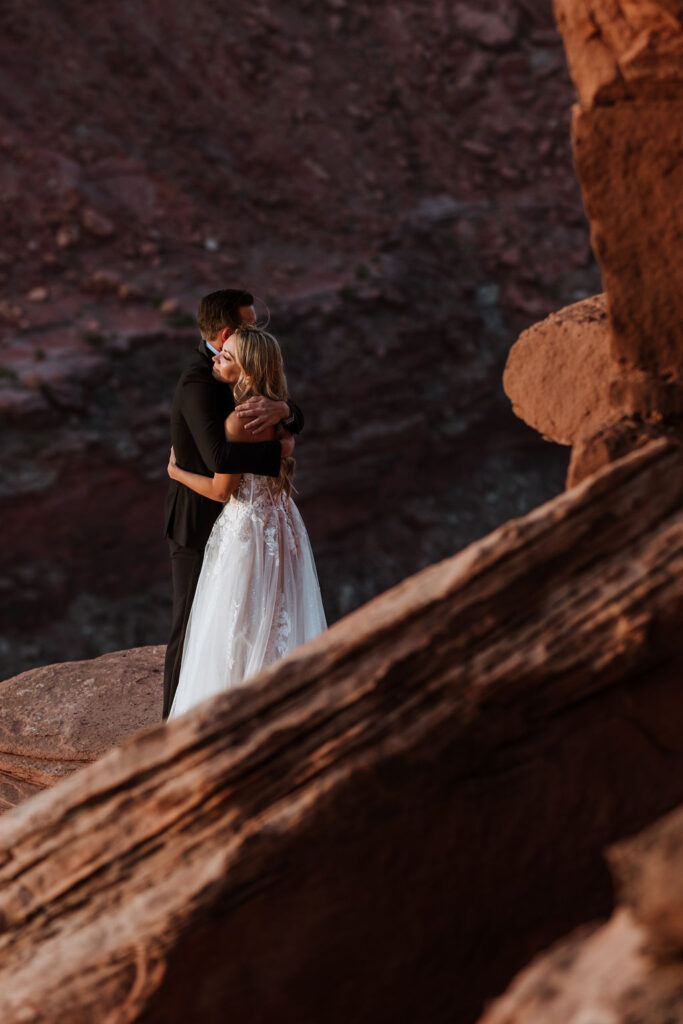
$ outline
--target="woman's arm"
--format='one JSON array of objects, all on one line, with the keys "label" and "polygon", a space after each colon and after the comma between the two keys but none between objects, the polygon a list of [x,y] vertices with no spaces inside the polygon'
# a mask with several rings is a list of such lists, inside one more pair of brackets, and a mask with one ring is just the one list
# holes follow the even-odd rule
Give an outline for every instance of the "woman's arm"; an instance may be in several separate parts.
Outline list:
[{"label": "woman's arm", "polygon": [[[177,466],[174,450],[172,446],[167,469],[170,477],[203,496],[218,502],[225,503],[238,488],[242,474],[224,474],[214,473],[213,477],[209,477],[184,470]],[[259,443],[250,442],[250,434],[235,412],[232,412],[225,421],[225,435],[228,442],[234,442],[245,447],[255,446]],[[263,440],[270,441],[274,440],[275,432],[273,427],[267,427],[263,431],[267,436]]]},{"label": "woman's arm", "polygon": [[214,474],[212,478],[181,469],[177,465],[173,448],[172,447],[168,465],[168,474],[170,478],[175,480],[199,494],[212,500],[223,503],[227,502],[239,485],[241,474]]},{"label": "woman's arm", "polygon": [[[225,431],[227,439],[229,443],[237,443],[256,444],[253,439],[254,435],[252,430],[240,416],[239,410],[244,406],[240,406],[229,415],[225,421]],[[275,425],[268,424],[259,430],[262,436],[262,441],[274,441],[276,432]],[[266,399],[263,401],[271,401]]]},{"label": "woman's arm", "polygon": [[[228,474],[247,472],[263,475],[278,476],[281,454],[280,445],[259,437],[260,444],[249,445],[231,442],[227,439],[223,428],[224,406],[218,400],[219,388],[228,385],[217,385],[215,381],[198,378],[192,378],[184,383],[181,402],[182,414],[199,452],[207,468],[215,473]],[[248,436],[247,441],[255,440],[253,436]]]}]

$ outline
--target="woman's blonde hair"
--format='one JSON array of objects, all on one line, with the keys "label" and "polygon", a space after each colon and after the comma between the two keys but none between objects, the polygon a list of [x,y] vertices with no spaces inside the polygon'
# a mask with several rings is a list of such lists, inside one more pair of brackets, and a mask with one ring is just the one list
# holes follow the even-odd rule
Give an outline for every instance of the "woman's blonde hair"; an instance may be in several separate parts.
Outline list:
[{"label": "woman's blonde hair", "polygon": [[[272,334],[256,326],[244,324],[233,331],[236,358],[240,368],[240,375],[233,387],[233,394],[236,406],[253,396],[260,396],[279,401],[289,398],[281,351],[278,342]],[[281,463],[280,473],[276,483],[278,493],[285,492],[288,497],[291,495],[296,461],[292,458],[284,458]],[[278,428],[277,434],[282,434],[282,429]]]}]

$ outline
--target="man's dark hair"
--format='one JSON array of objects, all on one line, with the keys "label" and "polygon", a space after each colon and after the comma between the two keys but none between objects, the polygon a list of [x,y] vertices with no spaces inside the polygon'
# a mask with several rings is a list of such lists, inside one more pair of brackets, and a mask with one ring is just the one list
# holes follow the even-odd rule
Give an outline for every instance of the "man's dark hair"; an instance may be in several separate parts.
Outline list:
[{"label": "man's dark hair", "polygon": [[224,327],[236,328],[242,324],[239,311],[241,307],[254,305],[254,295],[243,289],[222,289],[211,293],[202,298],[199,304],[197,316],[198,323],[203,339],[212,340]]}]

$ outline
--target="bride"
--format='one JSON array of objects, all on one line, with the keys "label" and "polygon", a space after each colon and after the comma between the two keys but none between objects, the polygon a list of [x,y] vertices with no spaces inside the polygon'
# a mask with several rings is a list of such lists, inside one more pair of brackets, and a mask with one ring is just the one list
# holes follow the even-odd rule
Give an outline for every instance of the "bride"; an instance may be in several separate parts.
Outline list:
[{"label": "bride", "polygon": [[[283,459],[278,479],[246,474],[215,474],[213,478],[185,471],[178,466],[172,449],[168,469],[169,476],[203,495],[225,503],[208,540],[187,628],[178,686],[168,718],[176,717],[204,699],[238,685],[326,628],[314,559],[305,526],[291,497],[294,459]],[[281,353],[275,337],[257,327],[245,324],[232,334],[215,360],[215,375],[232,385],[236,406],[254,396],[286,400],[287,388]],[[234,411],[224,422],[228,441],[253,442]],[[271,428],[260,440],[275,439],[275,428]]]}]

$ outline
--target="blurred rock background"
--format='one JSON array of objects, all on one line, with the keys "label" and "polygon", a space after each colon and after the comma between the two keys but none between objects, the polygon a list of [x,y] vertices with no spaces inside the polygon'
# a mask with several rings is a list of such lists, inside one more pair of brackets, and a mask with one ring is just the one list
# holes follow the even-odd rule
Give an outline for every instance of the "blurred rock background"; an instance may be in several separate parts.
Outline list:
[{"label": "blurred rock background", "polygon": [[243,284],[254,291],[285,351],[291,392],[308,416],[298,448],[298,502],[312,535],[328,617],[333,620],[399,580],[556,494],[563,487],[568,452],[541,440],[512,415],[500,384],[504,360],[518,332],[551,311],[601,289],[568,145],[572,91],[549,0],[375,3],[239,1],[99,5],[9,0],[0,9],[0,351],[1,679],[33,666],[164,641],[170,612],[170,584],[162,522],[170,402],[177,374],[198,339],[193,317],[199,297],[214,288]]}]

